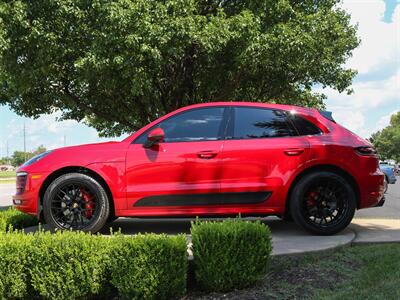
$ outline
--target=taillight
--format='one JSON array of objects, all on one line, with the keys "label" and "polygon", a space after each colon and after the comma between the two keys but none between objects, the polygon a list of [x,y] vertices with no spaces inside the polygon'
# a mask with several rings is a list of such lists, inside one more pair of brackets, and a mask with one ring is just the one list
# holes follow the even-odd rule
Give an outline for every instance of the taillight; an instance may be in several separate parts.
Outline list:
[{"label": "taillight", "polygon": [[373,147],[367,146],[364,146],[360,147],[356,147],[355,150],[359,155],[368,156],[374,156],[378,153],[376,151]]},{"label": "taillight", "polygon": [[22,194],[25,190],[26,185],[27,181],[28,174],[25,172],[18,172],[16,178],[16,194]]}]

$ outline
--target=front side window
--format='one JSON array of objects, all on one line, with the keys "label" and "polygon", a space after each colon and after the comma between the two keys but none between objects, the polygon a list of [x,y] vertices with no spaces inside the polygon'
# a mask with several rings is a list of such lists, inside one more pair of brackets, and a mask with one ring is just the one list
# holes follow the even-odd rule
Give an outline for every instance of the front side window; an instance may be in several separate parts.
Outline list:
[{"label": "front side window", "polygon": [[134,143],[144,143],[147,137],[147,133],[153,129],[159,127],[163,129],[165,134],[165,142],[176,142],[199,141],[217,140],[222,138],[223,133],[221,128],[224,112],[224,107],[215,107],[209,108],[195,109],[183,112],[177,115],[171,117],[161,122],[140,136]]},{"label": "front side window", "polygon": [[269,109],[246,107],[234,107],[233,122],[233,131],[232,138],[235,139],[272,138],[270,137],[283,137],[297,135],[288,121],[286,113],[282,111]]}]

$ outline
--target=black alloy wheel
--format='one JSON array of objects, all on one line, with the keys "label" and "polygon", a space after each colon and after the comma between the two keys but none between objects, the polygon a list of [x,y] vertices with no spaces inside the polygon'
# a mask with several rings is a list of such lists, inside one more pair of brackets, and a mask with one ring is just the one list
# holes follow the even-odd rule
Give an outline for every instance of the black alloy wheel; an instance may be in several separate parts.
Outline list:
[{"label": "black alloy wheel", "polygon": [[327,172],[310,173],[302,178],[297,184],[292,192],[290,206],[291,210],[291,214],[296,223],[312,233],[323,235],[327,235],[334,234],[344,229],[351,221],[354,215],[356,207],[356,196],[352,187],[345,178],[335,173]]},{"label": "black alloy wheel", "polygon": [[109,200],[107,194],[102,186],[94,179],[86,174],[76,173],[69,173],[59,177],[50,184],[45,194],[43,205],[45,220],[51,227],[66,230],[77,230],[95,232],[99,231],[105,224],[109,216]]}]

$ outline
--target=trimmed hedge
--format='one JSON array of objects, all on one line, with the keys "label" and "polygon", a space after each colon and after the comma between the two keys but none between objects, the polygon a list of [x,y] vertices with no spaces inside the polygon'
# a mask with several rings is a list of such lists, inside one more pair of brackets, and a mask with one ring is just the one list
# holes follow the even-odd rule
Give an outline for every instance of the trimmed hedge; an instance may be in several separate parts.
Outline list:
[{"label": "trimmed hedge", "polygon": [[246,287],[251,285],[266,275],[272,249],[271,234],[269,228],[259,221],[253,222],[243,221],[239,219],[232,219],[221,222],[193,222],[191,230],[193,246],[193,252],[196,280],[202,289],[209,291],[227,291]]},{"label": "trimmed hedge", "polygon": [[19,211],[13,207],[11,207],[5,210],[0,210],[0,231],[3,232],[10,230],[10,226],[14,229],[20,229],[31,226],[34,226],[38,224],[38,221],[36,217],[23,213]]},{"label": "trimmed hedge", "polygon": [[30,245],[30,256],[28,260],[28,265],[31,283],[31,287],[37,295],[47,299],[68,299],[87,298],[91,296],[98,295],[105,284],[105,276],[109,263],[109,255],[111,244],[111,239],[100,236],[95,236],[79,232],[61,232],[59,231],[54,234],[47,232],[34,235],[32,245]]},{"label": "trimmed hedge", "polygon": [[147,235],[139,235],[133,239],[122,236],[116,237],[115,240],[117,246],[113,248],[111,266],[111,284],[118,289],[120,295],[130,299],[164,299],[179,298],[185,295],[186,291],[186,280],[188,264],[186,239],[184,235],[169,237],[165,235],[145,234]]},{"label": "trimmed hedge", "polygon": [[19,233],[8,233],[0,232],[0,299],[6,299],[25,298],[27,295],[28,286],[30,281],[28,266],[28,260],[31,253],[30,248],[33,241],[33,236]]},{"label": "trimmed hedge", "polygon": [[[179,298],[185,295],[188,268],[186,239],[184,235],[172,236],[151,234],[132,236],[125,236],[116,233],[110,237],[70,231],[58,231],[54,234],[42,231],[26,234],[12,228],[21,228],[37,224],[37,219],[11,208],[0,212],[0,299],[26,298],[32,295],[46,299],[105,299],[117,296],[132,299],[164,299]],[[204,289],[210,291],[226,291],[249,286],[265,275],[272,248],[269,228],[260,222],[249,222],[235,219],[221,222],[193,222],[191,227],[196,281]]]},{"label": "trimmed hedge", "polygon": [[[19,231],[0,233],[0,298],[24,298],[30,295],[36,295],[41,298],[52,299],[113,298],[119,291],[119,296],[126,298],[147,299],[178,298],[186,293],[187,257],[185,236],[148,235],[127,237],[118,235],[107,237],[76,232],[58,232],[54,234],[42,232],[31,234],[25,234]],[[114,294],[106,294],[114,290]]]}]

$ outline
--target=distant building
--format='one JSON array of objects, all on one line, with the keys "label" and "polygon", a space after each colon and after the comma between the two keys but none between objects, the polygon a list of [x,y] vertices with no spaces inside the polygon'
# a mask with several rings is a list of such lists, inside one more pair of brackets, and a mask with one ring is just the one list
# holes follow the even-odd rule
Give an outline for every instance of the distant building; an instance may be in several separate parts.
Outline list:
[{"label": "distant building", "polygon": [[11,165],[0,165],[0,171],[14,171],[15,169],[16,168]]}]

